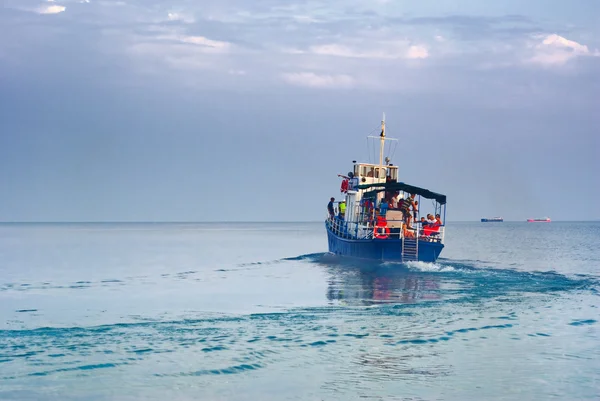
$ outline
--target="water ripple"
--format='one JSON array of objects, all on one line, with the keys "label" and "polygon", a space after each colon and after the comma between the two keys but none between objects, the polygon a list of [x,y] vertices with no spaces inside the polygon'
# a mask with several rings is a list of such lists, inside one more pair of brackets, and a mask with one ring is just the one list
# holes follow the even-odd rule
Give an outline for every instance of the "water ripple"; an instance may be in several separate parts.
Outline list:
[{"label": "water ripple", "polygon": [[583,320],[577,320],[570,323],[569,324],[573,326],[576,326],[589,325],[597,323],[597,321],[593,319],[587,319]]},{"label": "water ripple", "polygon": [[[532,399],[567,398],[569,394],[591,399],[598,394],[593,381],[600,376],[597,315],[598,277],[579,271],[575,274],[559,273],[538,262],[539,271],[527,271],[520,261],[508,260],[502,265],[483,260],[487,255],[461,255],[472,260],[441,259],[436,263],[380,263],[350,260],[319,252],[281,259],[281,248],[260,260],[262,252],[221,260],[223,246],[215,243],[219,257],[212,258],[199,248],[196,232],[189,237],[192,254],[184,261],[178,238],[170,256],[151,252],[153,247],[172,238],[145,238],[134,244],[136,250],[119,271],[106,261],[108,270],[68,268],[36,276],[14,269],[0,285],[6,323],[0,333],[0,398],[57,399],[66,394],[84,399],[95,393],[102,400],[116,395],[137,399],[170,399],[176,387],[184,396],[201,394],[209,399],[311,399],[434,400],[446,393],[445,399]],[[24,395],[23,389],[32,389],[33,395]],[[58,263],[50,257],[42,263]],[[148,304],[132,306],[126,302]]]}]

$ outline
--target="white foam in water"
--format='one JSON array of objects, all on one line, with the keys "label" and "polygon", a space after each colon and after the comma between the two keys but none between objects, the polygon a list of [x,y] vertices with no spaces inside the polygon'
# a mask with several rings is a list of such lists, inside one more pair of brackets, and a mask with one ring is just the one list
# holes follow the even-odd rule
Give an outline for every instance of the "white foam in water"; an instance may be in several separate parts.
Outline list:
[{"label": "white foam in water", "polygon": [[435,263],[418,261],[411,261],[405,263],[410,269],[427,272],[442,272],[457,271],[453,266],[445,265],[440,265]]}]

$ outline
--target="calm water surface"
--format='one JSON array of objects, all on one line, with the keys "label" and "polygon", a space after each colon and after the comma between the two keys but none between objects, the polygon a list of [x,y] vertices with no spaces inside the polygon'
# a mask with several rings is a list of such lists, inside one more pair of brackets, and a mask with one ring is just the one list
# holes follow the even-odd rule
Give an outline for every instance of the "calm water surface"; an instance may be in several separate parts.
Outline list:
[{"label": "calm water surface", "polygon": [[600,393],[600,223],[455,223],[448,226],[446,248],[437,264],[359,262],[326,255],[326,234],[321,223],[237,224],[80,224],[0,225],[0,400],[364,400],[597,400]]}]

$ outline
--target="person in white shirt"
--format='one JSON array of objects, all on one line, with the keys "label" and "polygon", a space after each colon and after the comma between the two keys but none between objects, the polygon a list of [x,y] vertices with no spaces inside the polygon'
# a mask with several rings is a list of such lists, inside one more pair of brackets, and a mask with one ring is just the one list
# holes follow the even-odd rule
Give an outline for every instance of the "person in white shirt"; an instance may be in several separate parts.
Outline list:
[{"label": "person in white shirt", "polygon": [[398,209],[399,205],[399,193],[396,193],[391,199],[391,209]]}]

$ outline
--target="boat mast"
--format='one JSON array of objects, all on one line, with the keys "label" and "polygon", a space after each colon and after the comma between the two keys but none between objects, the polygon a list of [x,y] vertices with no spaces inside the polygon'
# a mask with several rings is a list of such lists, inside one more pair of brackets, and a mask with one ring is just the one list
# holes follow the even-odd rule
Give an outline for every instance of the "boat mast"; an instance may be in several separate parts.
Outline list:
[{"label": "boat mast", "polygon": [[385,142],[385,113],[383,113],[383,116],[381,124],[381,132],[380,136],[381,140],[380,147],[380,157],[379,164],[381,168],[383,165],[384,144]]}]

